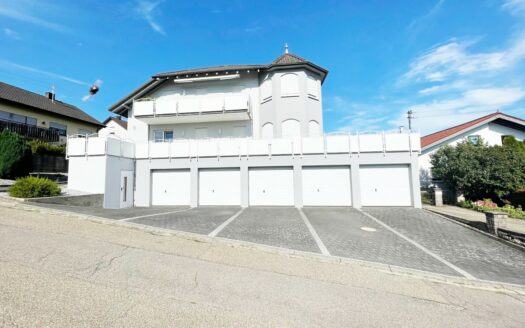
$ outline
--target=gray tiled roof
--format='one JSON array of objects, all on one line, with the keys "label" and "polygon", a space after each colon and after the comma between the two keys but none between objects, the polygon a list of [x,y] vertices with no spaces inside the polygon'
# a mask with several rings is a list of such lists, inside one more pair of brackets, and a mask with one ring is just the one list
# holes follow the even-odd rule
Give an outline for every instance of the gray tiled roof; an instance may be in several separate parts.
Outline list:
[{"label": "gray tiled roof", "polygon": [[286,65],[293,64],[308,63],[308,61],[303,58],[293,54],[287,53],[285,53],[272,62],[272,65]]},{"label": "gray tiled roof", "polygon": [[180,70],[176,71],[159,73],[155,75],[149,80],[126,96],[121,99],[110,107],[109,111],[116,113],[125,115],[126,111],[127,111],[126,104],[147,91],[158,87],[171,77],[175,77],[187,75],[212,73],[233,72],[243,70],[264,70],[287,69],[292,66],[304,66],[321,75],[321,82],[323,82],[328,72],[327,70],[299,56],[289,53],[285,53],[269,64],[239,65],[226,65],[202,68]]},{"label": "gray tiled roof", "polygon": [[68,117],[68,118],[99,126],[103,126],[100,122],[77,107],[57,100],[52,101],[45,96],[34,93],[8,84],[0,82],[0,101],[2,100],[30,107],[36,111],[43,111],[62,116]]}]

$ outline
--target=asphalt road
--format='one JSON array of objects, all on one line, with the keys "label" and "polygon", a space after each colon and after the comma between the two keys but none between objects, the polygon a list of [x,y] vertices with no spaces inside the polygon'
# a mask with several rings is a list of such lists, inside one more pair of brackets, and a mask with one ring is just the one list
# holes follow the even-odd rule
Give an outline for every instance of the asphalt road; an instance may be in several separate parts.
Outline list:
[{"label": "asphalt road", "polygon": [[458,284],[437,282],[421,277],[390,273],[383,269],[373,268],[350,262],[339,263],[314,256],[287,254],[255,247],[230,244],[218,239],[199,240],[186,236],[168,235],[79,219],[73,215],[50,214],[44,209],[26,209],[0,203],[0,327],[72,327],[261,326],[324,326],[423,327],[523,327],[525,323],[525,295],[479,287],[468,288]]}]

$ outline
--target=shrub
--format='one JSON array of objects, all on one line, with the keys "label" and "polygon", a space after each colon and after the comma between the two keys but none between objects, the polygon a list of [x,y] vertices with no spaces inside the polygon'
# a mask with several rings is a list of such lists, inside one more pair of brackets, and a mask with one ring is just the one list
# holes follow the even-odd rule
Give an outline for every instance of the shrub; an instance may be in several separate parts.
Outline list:
[{"label": "shrub", "polygon": [[48,197],[52,196],[56,196],[60,194],[61,190],[57,183],[51,180],[45,178],[31,177],[26,177],[24,178],[17,179],[15,183],[10,187],[8,191],[10,196],[14,197],[23,198]]},{"label": "shrub", "polygon": [[55,155],[64,156],[65,154],[65,145],[55,145],[36,139],[35,139],[28,141],[27,144],[31,149],[32,153],[35,154],[35,153],[45,155]]},{"label": "shrub", "polygon": [[19,135],[6,129],[0,133],[0,178],[14,178],[27,175],[31,169],[31,152],[23,138]]},{"label": "shrub", "polygon": [[431,156],[432,174],[435,178],[441,179],[449,190],[463,193],[466,198],[472,200],[480,199],[489,197],[503,205],[504,197],[519,189],[525,185],[525,153],[510,145],[502,146],[488,146],[480,140],[477,144],[466,141],[459,143],[455,147],[447,146],[441,148]]},{"label": "shrub", "polygon": [[525,212],[520,206],[516,207],[510,205],[506,205],[502,207],[498,207],[496,204],[489,199],[479,200],[475,202],[469,201],[470,200],[462,201],[458,202],[458,206],[471,209],[481,212],[503,212],[507,213],[510,217],[520,219],[525,219]]}]

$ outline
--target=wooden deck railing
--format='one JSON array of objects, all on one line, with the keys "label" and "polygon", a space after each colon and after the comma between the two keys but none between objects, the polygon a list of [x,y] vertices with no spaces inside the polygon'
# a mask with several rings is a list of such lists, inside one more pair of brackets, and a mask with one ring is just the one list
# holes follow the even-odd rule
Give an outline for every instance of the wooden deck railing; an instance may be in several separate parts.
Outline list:
[{"label": "wooden deck railing", "polygon": [[28,138],[39,139],[48,142],[55,142],[59,141],[59,135],[58,131],[51,129],[43,128],[31,125],[21,123],[11,122],[0,120],[0,131],[7,129]]}]

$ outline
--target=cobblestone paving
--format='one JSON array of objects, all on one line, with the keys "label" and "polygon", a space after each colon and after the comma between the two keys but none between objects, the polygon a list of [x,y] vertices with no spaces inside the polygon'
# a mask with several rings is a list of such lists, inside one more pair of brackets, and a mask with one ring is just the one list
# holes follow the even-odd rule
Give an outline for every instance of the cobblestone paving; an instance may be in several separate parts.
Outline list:
[{"label": "cobblestone paving", "polygon": [[498,281],[510,283],[525,284],[525,252],[507,245],[502,242],[476,232],[421,209],[403,208],[365,208],[364,210],[391,227],[437,254],[446,260],[469,273],[478,279]]},{"label": "cobblestone paving", "polygon": [[208,234],[214,230],[225,221],[241,209],[240,207],[230,206],[209,206],[204,207],[199,207],[186,211],[162,215],[156,215],[151,217],[135,219],[128,222],[137,223],[163,228],[202,234]]},{"label": "cobblestone paving", "polygon": [[[458,273],[383,227],[353,208],[337,207],[312,207],[302,209],[331,255],[376,262],[416,269],[451,275],[458,275]],[[377,229],[371,232],[360,229],[363,227]]]},{"label": "cobblestone paving", "polygon": [[252,242],[261,244],[304,251],[321,253],[318,247],[303,221],[297,209],[290,207],[252,207],[244,210],[244,212],[221,231],[218,236],[233,239]]}]

